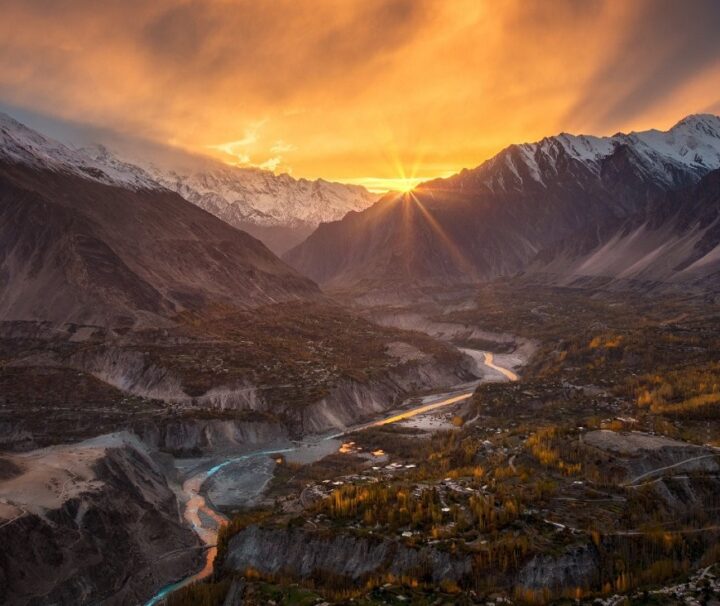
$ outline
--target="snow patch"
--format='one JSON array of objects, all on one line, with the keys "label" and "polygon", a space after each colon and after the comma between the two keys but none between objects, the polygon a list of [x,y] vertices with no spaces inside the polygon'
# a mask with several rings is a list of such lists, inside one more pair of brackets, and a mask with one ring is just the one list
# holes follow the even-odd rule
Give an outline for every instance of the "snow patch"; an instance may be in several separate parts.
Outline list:
[{"label": "snow patch", "polygon": [[53,139],[46,137],[22,124],[4,113],[0,113],[0,157],[12,163],[20,164],[56,172],[63,172],[77,175],[86,179],[112,185],[117,185],[134,190],[163,188],[155,181],[140,167],[120,161],[113,157],[103,148],[88,150],[71,148]]}]

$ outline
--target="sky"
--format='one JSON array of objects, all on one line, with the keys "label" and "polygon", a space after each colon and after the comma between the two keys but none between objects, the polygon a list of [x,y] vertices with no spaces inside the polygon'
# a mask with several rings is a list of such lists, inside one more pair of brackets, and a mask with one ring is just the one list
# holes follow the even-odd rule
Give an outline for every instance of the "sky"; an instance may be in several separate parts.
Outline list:
[{"label": "sky", "polygon": [[654,127],[666,129],[689,113],[720,113],[720,2],[709,0],[152,0],[0,0],[0,109],[53,135],[76,140],[104,142],[151,155],[170,148],[211,156],[231,164],[259,167],[298,176],[360,183],[375,190],[402,189],[417,182],[474,167],[511,143],[533,141],[562,131],[600,135]]}]

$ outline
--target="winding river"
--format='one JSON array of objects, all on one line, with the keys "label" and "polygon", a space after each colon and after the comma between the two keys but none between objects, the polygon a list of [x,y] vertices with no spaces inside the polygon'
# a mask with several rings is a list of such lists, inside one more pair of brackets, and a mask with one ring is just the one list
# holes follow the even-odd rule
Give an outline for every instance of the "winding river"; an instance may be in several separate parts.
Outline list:
[{"label": "winding river", "polygon": [[[422,398],[422,403],[418,406],[398,411],[373,421],[353,426],[337,433],[314,437],[285,448],[265,449],[231,457],[209,468],[191,475],[183,484],[183,494],[187,497],[183,517],[207,547],[205,561],[202,569],[196,573],[165,587],[146,603],[145,606],[156,606],[175,591],[211,575],[217,551],[216,543],[219,530],[228,520],[223,515],[215,510],[201,493],[202,484],[222,469],[232,464],[252,459],[278,454],[298,453],[303,450],[304,462],[310,463],[328,454],[327,443],[357,431],[398,422],[467,400],[472,396],[476,387],[484,380],[479,380],[458,387],[454,389]],[[475,360],[478,366],[483,365],[499,374],[503,380],[515,381],[519,378],[514,372],[495,363],[493,353],[474,350],[462,349]]]}]

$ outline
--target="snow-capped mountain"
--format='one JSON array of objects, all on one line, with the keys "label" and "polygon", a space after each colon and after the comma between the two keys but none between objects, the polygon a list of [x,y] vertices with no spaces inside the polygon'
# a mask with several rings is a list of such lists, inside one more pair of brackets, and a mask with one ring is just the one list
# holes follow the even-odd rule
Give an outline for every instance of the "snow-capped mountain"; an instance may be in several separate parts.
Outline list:
[{"label": "snow-capped mountain", "polygon": [[180,173],[176,171],[163,171],[150,167],[149,171],[158,182],[214,214],[222,215],[229,222],[251,222],[267,226],[298,226],[338,220],[348,212],[364,210],[379,198],[360,186],[318,180],[296,179],[287,174],[276,175],[267,170],[226,166],[218,163],[213,169],[192,173]]},{"label": "snow-capped mountain", "polygon": [[[720,168],[720,117],[709,115],[691,115],[664,132],[655,130],[603,137],[562,134],[533,143],[511,145],[481,165],[448,178],[430,181],[420,185],[410,196],[389,195],[363,213],[352,213],[339,222],[322,225],[304,242],[283,257],[304,274],[331,287],[347,288],[406,289],[408,285],[469,283],[524,271],[538,254],[574,237],[583,238],[588,234],[608,234],[636,216],[652,217],[656,203],[670,192],[692,187],[711,170]],[[573,266],[566,258],[563,266]],[[584,248],[577,245],[566,250]]]},{"label": "snow-capped mountain", "polygon": [[316,285],[287,266],[256,239],[208,213],[152,180],[142,169],[118,160],[107,151],[91,155],[82,150],[75,150],[43,136],[4,115],[0,119],[0,320],[75,321],[106,325],[163,325],[179,312],[221,305],[250,308],[280,301],[313,298],[320,294]]},{"label": "snow-capped mountain", "polygon": [[279,175],[259,169],[229,166],[206,158],[198,158],[194,169],[173,170],[139,162],[126,161],[103,145],[74,148],[38,133],[7,115],[0,113],[0,158],[28,165],[75,174],[98,182],[136,189],[170,189],[194,204],[236,227],[250,232],[277,252],[283,252],[298,243],[322,222],[338,220],[348,212],[362,210],[376,202],[379,197],[358,186],[319,180],[296,179],[286,174]]},{"label": "snow-capped mountain", "polygon": [[460,186],[486,190],[495,193],[521,191],[536,187],[545,188],[555,184],[565,171],[576,172],[583,169],[591,176],[600,178],[605,161],[622,150],[626,150],[635,169],[648,179],[672,187],[678,185],[678,177],[684,179],[693,174],[697,180],[708,171],[720,166],[720,117],[709,114],[697,114],[686,117],[667,131],[653,130],[617,134],[610,137],[599,137],[564,133],[535,142],[512,145],[475,169],[464,171],[448,180]]},{"label": "snow-capped mountain", "polygon": [[205,161],[197,170],[163,170],[156,167],[147,167],[150,173],[156,181],[232,225],[250,232],[277,252],[283,252],[298,243],[321,223],[338,220],[351,211],[361,211],[373,204],[380,197],[359,186],[318,180],[296,179],[287,174],[276,175],[271,172],[259,169],[238,167]]},{"label": "snow-capped mountain", "polygon": [[33,130],[4,113],[0,113],[0,159],[37,168],[72,174],[97,182],[125,187],[135,190],[144,189],[161,189],[160,185],[138,166],[121,161],[105,150],[102,156],[94,157],[85,150],[72,148]]},{"label": "snow-capped mountain", "polygon": [[[305,239],[320,223],[339,220],[349,212],[364,210],[378,200],[380,196],[370,193],[364,187],[322,180],[296,179],[286,173],[278,175],[266,170],[228,165],[208,158],[183,158],[182,168],[161,166],[153,163],[141,163],[143,175],[160,185],[179,194],[187,200],[236,227],[250,233],[261,240],[277,254],[281,254]],[[123,161],[102,145],[84,148],[83,153],[99,166],[120,170],[131,165]]]}]

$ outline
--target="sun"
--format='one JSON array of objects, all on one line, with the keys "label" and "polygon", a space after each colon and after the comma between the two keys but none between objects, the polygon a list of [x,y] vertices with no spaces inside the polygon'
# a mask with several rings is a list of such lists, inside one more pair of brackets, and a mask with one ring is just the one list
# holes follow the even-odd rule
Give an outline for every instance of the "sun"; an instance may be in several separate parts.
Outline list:
[{"label": "sun", "polygon": [[[386,137],[378,137],[378,148],[381,152],[383,160],[379,175],[349,179],[345,179],[341,181],[363,186],[370,192],[381,195],[388,194],[405,194],[413,192],[420,184],[443,175],[419,175],[419,170],[423,163],[424,154],[422,145],[410,157],[402,157],[390,128]],[[452,170],[445,175],[452,174]]]},{"label": "sun", "polygon": [[402,193],[409,193],[413,191],[418,184],[419,180],[408,178],[404,179],[400,179],[399,184],[398,191]]},{"label": "sun", "polygon": [[428,180],[428,178],[415,175],[416,174],[410,174],[410,175],[402,173],[396,177],[386,179],[385,182],[388,191],[394,191],[400,193],[409,193],[413,191],[422,183]]}]

